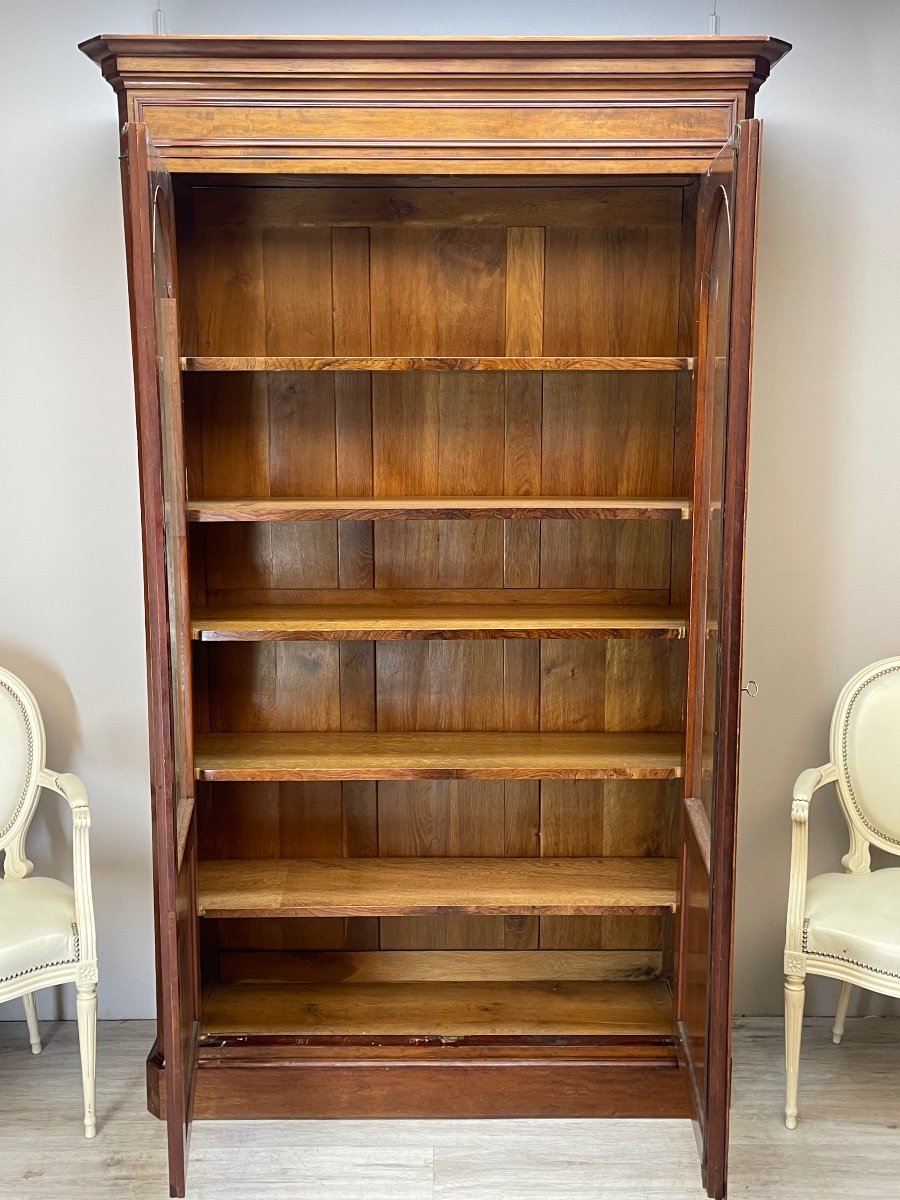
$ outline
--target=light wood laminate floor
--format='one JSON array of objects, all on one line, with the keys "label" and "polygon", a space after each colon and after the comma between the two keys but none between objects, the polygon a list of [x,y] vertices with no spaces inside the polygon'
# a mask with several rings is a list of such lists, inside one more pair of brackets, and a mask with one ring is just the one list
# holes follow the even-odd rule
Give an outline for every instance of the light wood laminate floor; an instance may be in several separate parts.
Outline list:
[{"label": "light wood laminate floor", "polygon": [[[194,1125],[189,1186],[191,1200],[539,1200],[702,1200],[694,1138],[688,1121],[202,1122]],[[900,1020],[849,1020],[843,1045],[832,1045],[828,1020],[806,1022],[801,1073],[801,1123],[793,1134],[782,1126],[781,1022],[770,1018],[737,1023],[730,1196],[769,1200],[885,1200],[900,1196]],[[40,1058],[31,1056],[24,1024],[0,1022],[0,1194],[39,1200],[163,1200],[166,1195],[164,1127],[144,1109],[143,1068],[153,1029],[147,1022],[105,1022],[99,1027],[98,1138],[90,1143],[81,1136],[80,1075],[74,1024],[45,1025],[46,1047]]]}]

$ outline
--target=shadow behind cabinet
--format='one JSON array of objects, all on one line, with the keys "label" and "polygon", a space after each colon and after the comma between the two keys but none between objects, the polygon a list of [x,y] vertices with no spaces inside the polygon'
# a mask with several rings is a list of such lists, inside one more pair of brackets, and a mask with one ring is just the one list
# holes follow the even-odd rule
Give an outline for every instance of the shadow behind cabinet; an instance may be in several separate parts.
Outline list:
[{"label": "shadow behind cabinet", "polygon": [[111,37],[84,44],[119,95],[143,505],[158,948],[159,1036],[148,1063],[149,1107],[168,1120],[171,1194],[183,1195],[191,1117],[694,1116],[708,1194],[724,1196],[729,1088],[731,951],[743,536],[758,129],[753,95],[787,45],[766,38],[443,40]]}]

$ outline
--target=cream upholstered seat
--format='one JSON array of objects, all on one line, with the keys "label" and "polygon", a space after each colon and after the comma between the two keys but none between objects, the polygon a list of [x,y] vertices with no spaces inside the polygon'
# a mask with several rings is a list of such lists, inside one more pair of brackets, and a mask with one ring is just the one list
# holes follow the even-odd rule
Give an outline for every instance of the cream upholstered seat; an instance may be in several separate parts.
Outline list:
[{"label": "cream upholstered seat", "polygon": [[[0,1003],[22,997],[33,1053],[42,1051],[33,992],[46,986],[74,982],[77,988],[77,1009],[84,1095],[84,1126],[86,1136],[93,1137],[96,1130],[95,1103],[95,1054],[97,961],[88,850],[89,813],[87,791],[76,775],[51,773],[44,765],[45,732],[36,701],[25,685],[11,673],[0,669],[0,851],[5,851],[0,889]],[[25,856],[25,839],[43,786],[64,796],[73,814],[73,887],[60,880],[32,875],[33,865]]]},{"label": "cream upholstered seat", "polygon": [[[785,1040],[787,1087],[785,1118],[788,1129],[796,1126],[799,1061],[806,973],[836,977],[842,984],[832,1040],[840,1043],[853,984],[900,998],[900,868],[869,869],[871,845],[900,856],[900,657],[872,664],[851,679],[838,698],[831,725],[831,761],[823,767],[803,771],[794,785],[792,811],[792,855],[785,952]],[[818,787],[835,782],[850,836],[850,849],[843,859],[844,873],[826,873],[807,880],[809,804]]]},{"label": "cream upholstered seat", "polygon": [[31,876],[20,880],[0,879],[0,930],[14,930],[14,938],[11,942],[0,938],[0,978],[5,981],[24,976],[47,967],[73,964],[78,961],[80,941],[76,918],[74,889],[57,879]]},{"label": "cream upholstered seat", "polygon": [[829,958],[838,963],[864,967],[874,972],[900,980],[900,868],[885,868],[866,874],[824,874],[809,880],[803,932],[803,949],[805,953]]}]

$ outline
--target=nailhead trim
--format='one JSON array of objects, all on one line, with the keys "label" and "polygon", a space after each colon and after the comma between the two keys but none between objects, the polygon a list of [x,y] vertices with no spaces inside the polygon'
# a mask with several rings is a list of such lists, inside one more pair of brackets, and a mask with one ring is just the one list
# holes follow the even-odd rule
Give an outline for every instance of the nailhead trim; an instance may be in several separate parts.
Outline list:
[{"label": "nailhead trim", "polygon": [[880,975],[892,978],[900,979],[900,973],[878,968],[861,961],[842,956],[815,950],[810,950],[808,946],[808,933],[811,919],[807,918],[803,922],[802,943],[802,949],[805,953],[856,966]]},{"label": "nailhead trim", "polygon": [[34,770],[34,744],[33,731],[26,707],[20,695],[5,680],[0,680],[0,685],[12,698],[16,703],[21,711],[26,729],[28,742],[28,768],[25,782],[23,786],[19,801],[12,817],[7,824],[0,832],[1,841],[14,827],[31,788],[31,783]]},{"label": "nailhead trim", "polygon": [[45,964],[19,971],[5,977],[0,978],[0,984],[37,972],[65,965],[74,965],[80,961],[80,937],[77,925],[74,921],[71,926],[74,945],[74,954],[73,958]]},{"label": "nailhead trim", "polygon": [[900,666],[897,665],[884,669],[869,677],[861,683],[849,700],[842,729],[842,763],[845,783],[852,803],[860,819],[867,829],[883,840],[890,842],[895,845],[900,846],[900,838],[896,838],[886,834],[871,823],[863,812],[858,803],[854,792],[848,765],[848,733],[853,705],[866,687],[881,677],[900,670]]}]

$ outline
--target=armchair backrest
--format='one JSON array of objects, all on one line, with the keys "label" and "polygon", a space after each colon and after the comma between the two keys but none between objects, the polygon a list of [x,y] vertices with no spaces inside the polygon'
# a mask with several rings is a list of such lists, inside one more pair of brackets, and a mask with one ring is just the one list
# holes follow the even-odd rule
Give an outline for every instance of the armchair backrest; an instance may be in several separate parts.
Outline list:
[{"label": "armchair backrest", "polygon": [[900,854],[900,656],[877,662],[863,669],[848,682],[837,701],[831,728],[831,760],[837,769],[838,793],[851,834],[851,850],[844,862],[852,870],[868,869],[868,844],[876,845],[894,854]]},{"label": "armchair backrest", "polygon": [[45,732],[39,709],[33,695],[20,679],[0,667],[0,851],[5,851],[5,873],[8,877],[19,878],[27,875],[31,867],[24,855],[25,837],[32,818],[40,790],[39,775],[45,756]]}]

